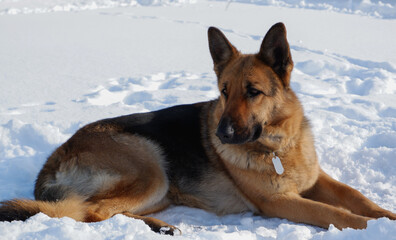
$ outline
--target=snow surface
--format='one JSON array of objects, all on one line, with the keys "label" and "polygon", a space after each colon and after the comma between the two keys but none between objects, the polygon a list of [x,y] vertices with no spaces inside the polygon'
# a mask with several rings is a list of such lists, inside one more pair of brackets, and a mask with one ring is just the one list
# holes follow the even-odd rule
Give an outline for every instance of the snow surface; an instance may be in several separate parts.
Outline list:
[{"label": "snow surface", "polygon": [[[180,104],[209,100],[218,96],[206,35],[207,28],[212,25],[222,29],[234,45],[244,52],[256,52],[264,35],[271,25],[279,21],[286,23],[295,66],[292,78],[292,87],[298,95],[313,126],[318,154],[322,168],[336,179],[352,186],[383,207],[396,213],[396,43],[396,2],[389,0],[367,0],[353,1],[321,0],[317,1],[277,0],[201,1],[117,0],[0,0],[0,200],[15,198],[33,198],[34,181],[47,156],[83,125],[99,119],[137,112],[144,112]],[[255,216],[250,213],[220,216],[197,209],[174,206],[153,216],[176,226],[182,230],[183,236],[172,237],[155,234],[141,221],[119,216],[97,223],[80,223],[68,218],[55,219],[39,214],[24,222],[0,223],[0,239],[249,239],[396,239],[396,222],[385,218],[369,221],[367,230],[346,229],[342,231],[332,228],[328,230],[280,219]]]}]

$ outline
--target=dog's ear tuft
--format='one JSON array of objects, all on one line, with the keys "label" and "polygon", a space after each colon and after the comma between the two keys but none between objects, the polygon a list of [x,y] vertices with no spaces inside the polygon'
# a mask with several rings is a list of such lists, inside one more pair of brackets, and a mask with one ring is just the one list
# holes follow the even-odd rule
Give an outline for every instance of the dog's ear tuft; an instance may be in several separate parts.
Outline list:
[{"label": "dog's ear tuft", "polygon": [[288,42],[286,36],[286,29],[284,23],[277,23],[271,27],[264,38],[258,55],[261,60],[272,68],[282,81],[285,87],[288,88],[290,83],[290,75],[293,68],[293,63]]},{"label": "dog's ear tuft", "polygon": [[208,30],[208,39],[210,52],[214,63],[214,67],[217,75],[219,75],[226,63],[228,63],[231,58],[238,52],[235,47],[231,44],[222,32],[218,29],[214,27],[210,27]]}]

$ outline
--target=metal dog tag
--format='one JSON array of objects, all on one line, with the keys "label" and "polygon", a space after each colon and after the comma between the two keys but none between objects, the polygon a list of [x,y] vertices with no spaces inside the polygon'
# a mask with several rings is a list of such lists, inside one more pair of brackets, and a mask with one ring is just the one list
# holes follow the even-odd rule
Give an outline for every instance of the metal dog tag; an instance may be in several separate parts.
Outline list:
[{"label": "metal dog tag", "polygon": [[273,155],[272,162],[274,166],[275,170],[278,175],[281,175],[284,171],[284,170],[283,166],[279,157],[275,155],[275,152]]}]

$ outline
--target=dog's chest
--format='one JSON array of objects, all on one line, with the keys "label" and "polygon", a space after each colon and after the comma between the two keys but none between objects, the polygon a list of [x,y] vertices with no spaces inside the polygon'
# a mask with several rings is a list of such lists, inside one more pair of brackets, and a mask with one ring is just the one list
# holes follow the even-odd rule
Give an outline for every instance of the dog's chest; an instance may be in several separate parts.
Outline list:
[{"label": "dog's chest", "polygon": [[256,163],[255,168],[242,168],[232,163],[225,161],[225,165],[236,186],[249,198],[253,197],[253,198],[257,197],[266,199],[278,194],[289,192],[301,193],[312,187],[318,176],[319,165],[315,159],[297,162],[286,159],[281,157],[277,158],[284,170],[280,173],[273,161],[274,156],[269,155],[259,161],[261,163]]}]

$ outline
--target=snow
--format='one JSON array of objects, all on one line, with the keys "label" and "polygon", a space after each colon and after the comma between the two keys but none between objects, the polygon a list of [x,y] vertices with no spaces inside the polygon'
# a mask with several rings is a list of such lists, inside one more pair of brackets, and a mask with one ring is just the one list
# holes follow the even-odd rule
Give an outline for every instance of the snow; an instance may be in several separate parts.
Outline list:
[{"label": "snow", "polygon": [[[220,28],[241,52],[256,52],[264,35],[271,25],[279,21],[285,22],[295,65],[291,84],[302,102],[313,127],[317,151],[322,168],[335,178],[357,189],[384,208],[396,212],[396,53],[394,41],[396,37],[396,2],[389,0],[357,0],[341,1],[334,0],[306,1],[288,0],[190,1],[154,0],[150,1],[82,0],[0,0],[0,200],[15,198],[33,198],[34,181],[47,156],[83,125],[96,120],[136,112],[150,111],[179,104],[209,100],[218,96],[206,35],[207,28],[212,25]],[[255,216],[251,213],[217,216],[199,209],[173,206],[153,216],[181,228],[182,236],[171,237],[154,234],[142,221],[119,216],[97,223],[80,223],[68,218],[55,219],[39,214],[24,222],[0,222],[0,239],[273,239],[396,239],[396,222],[385,218],[370,221],[366,230],[345,229],[340,231],[332,227],[328,230],[280,219]]]},{"label": "snow", "polygon": [[[93,1],[73,0],[55,0],[51,1],[35,0],[1,0],[0,15],[4,15],[8,14],[12,15],[19,14],[44,13],[66,11],[79,11],[119,7],[148,6],[157,6],[178,5],[188,3],[196,3],[198,0],[97,0]],[[371,16],[377,18],[392,19],[396,18],[396,3],[392,0],[325,0],[321,1],[311,0],[213,0],[216,1],[228,2],[226,8],[233,2],[245,3],[257,5],[276,6],[292,8],[300,8],[331,11],[367,16]]]}]

